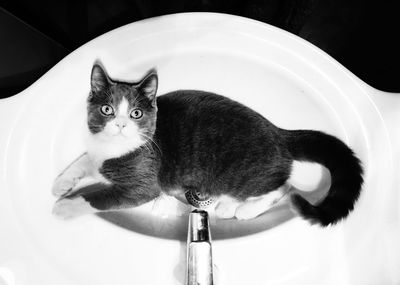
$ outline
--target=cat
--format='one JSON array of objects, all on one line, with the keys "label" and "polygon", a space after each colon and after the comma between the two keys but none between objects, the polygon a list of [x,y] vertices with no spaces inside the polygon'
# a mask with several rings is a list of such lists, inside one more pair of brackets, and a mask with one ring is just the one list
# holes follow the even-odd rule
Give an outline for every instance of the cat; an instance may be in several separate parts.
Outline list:
[{"label": "cat", "polygon": [[[112,79],[107,73],[101,62],[95,61],[91,74],[91,88],[87,101],[87,124],[90,133],[87,152],[81,156],[56,178],[52,193],[58,197],[52,212],[63,219],[83,214],[136,207],[159,197],[162,193],[181,197],[187,191],[196,191],[217,200],[216,213],[222,218],[251,219],[265,212],[272,203],[285,195],[296,162],[307,161],[318,163],[329,169],[331,176],[331,186],[326,197],[314,205],[297,193],[289,193],[291,203],[296,212],[309,221],[324,226],[337,223],[348,215],[359,197],[363,182],[363,170],[360,161],[346,144],[335,137],[319,131],[307,130],[287,130],[279,128],[251,109],[226,97],[205,91],[180,90],[156,97],[158,85],[158,74],[153,68],[139,82],[123,82]],[[94,176],[95,183],[72,190],[83,177]]]}]

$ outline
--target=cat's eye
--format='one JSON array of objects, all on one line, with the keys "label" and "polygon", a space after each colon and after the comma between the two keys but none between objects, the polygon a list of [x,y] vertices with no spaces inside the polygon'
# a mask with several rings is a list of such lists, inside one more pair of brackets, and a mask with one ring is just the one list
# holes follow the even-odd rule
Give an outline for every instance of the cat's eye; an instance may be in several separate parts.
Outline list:
[{"label": "cat's eye", "polygon": [[109,116],[113,114],[114,112],[113,108],[111,106],[107,105],[102,105],[100,109],[102,113],[103,114],[107,116]]},{"label": "cat's eye", "polygon": [[138,109],[135,109],[131,111],[130,116],[130,117],[134,119],[138,119],[142,117],[143,115],[143,114],[142,110]]}]

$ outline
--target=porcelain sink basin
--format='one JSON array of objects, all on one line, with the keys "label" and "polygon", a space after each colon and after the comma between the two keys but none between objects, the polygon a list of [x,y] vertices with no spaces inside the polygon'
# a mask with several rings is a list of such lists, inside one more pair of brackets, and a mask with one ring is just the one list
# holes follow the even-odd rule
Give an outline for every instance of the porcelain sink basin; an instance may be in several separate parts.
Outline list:
[{"label": "porcelain sink basin", "polygon": [[84,150],[85,118],[85,102],[89,89],[90,70],[94,61],[100,58],[112,77],[124,80],[137,80],[151,67],[156,67],[159,74],[159,94],[178,89],[199,89],[223,94],[253,108],[280,127],[290,129],[318,129],[337,136],[350,145],[361,159],[365,169],[364,189],[353,213],[343,222],[328,228],[313,226],[293,215],[285,204],[252,221],[211,221],[216,279],[216,284],[400,284],[400,227],[399,163],[400,159],[400,95],[381,92],[367,85],[322,51],[298,37],[268,25],[240,17],[219,14],[191,13],[159,17],[124,26],[95,39],[70,54],[30,87],[19,94],[0,101],[0,284],[84,284],[183,284],[186,253],[185,245],[187,217],[171,215],[163,218],[152,213],[152,203],[131,211],[86,216],[67,221],[59,220],[50,214],[55,199],[51,194],[51,186],[56,175]]}]

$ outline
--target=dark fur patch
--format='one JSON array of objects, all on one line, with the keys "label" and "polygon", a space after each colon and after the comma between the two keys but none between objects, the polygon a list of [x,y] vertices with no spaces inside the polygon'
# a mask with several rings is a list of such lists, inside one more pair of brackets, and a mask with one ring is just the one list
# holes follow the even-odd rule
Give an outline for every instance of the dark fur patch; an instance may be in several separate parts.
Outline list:
[{"label": "dark fur patch", "polygon": [[314,223],[319,223],[322,225],[328,225],[336,222],[346,217],[353,208],[359,196],[363,182],[362,172],[363,173],[361,164],[358,158],[354,155],[353,151],[337,138],[321,132],[308,130],[288,131],[282,130],[282,134],[286,139],[286,144],[294,159],[302,161],[313,161],[321,164],[328,168],[332,176],[330,190],[324,200],[317,205],[313,205],[299,195],[292,195],[292,201],[302,216]]},{"label": "dark fur patch", "polygon": [[244,106],[225,97],[214,94],[198,91],[177,91],[158,97],[158,117],[155,140],[160,147],[162,152],[159,180],[164,190],[179,187],[191,189],[195,188],[199,191],[209,195],[229,194],[240,199],[261,195],[273,190],[285,183],[289,176],[291,159],[289,152],[284,147],[284,141],[279,134],[279,129],[255,112]]}]

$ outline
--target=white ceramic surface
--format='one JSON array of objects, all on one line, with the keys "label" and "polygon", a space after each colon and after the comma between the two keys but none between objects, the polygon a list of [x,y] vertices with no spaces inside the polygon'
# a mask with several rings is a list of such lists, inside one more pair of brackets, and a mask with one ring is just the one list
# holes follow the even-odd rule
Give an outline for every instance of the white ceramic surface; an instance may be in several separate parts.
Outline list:
[{"label": "white ceramic surface", "polygon": [[[101,59],[112,77],[134,81],[153,66],[158,69],[160,81],[159,94],[178,89],[200,89],[216,92],[237,100],[256,110],[280,127],[291,129],[304,128],[323,130],[345,140],[362,160],[366,171],[364,190],[355,210],[346,221],[332,227],[322,229],[295,218],[270,229],[233,238],[226,237],[214,241],[213,248],[218,284],[386,284],[400,284],[400,227],[399,163],[400,159],[400,95],[381,92],[368,86],[323,52],[300,38],[268,25],[240,17],[219,14],[192,13],[165,16],[134,23],[112,31],[92,41],[70,54],[30,87],[19,94],[0,102],[0,284],[59,284],[182,284],[184,277],[185,244],[172,236],[157,238],[157,231],[173,231],[178,220],[162,220],[164,229],[153,228],[154,235],[124,228],[94,215],[87,216],[68,221],[59,221],[50,214],[55,199],[50,190],[53,179],[69,162],[84,150],[83,135],[85,128],[85,102],[89,89],[89,74],[95,58]],[[147,208],[137,215],[147,216]]]}]

